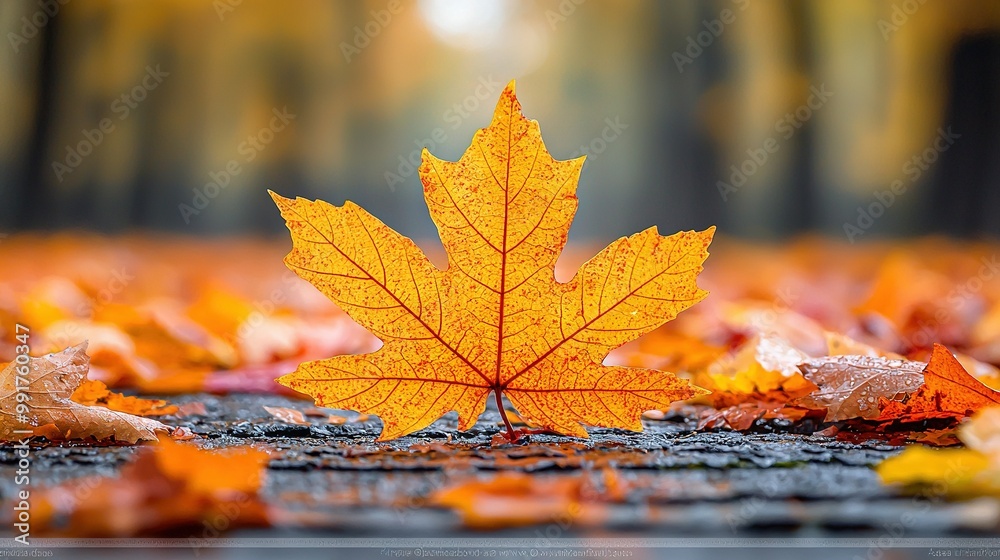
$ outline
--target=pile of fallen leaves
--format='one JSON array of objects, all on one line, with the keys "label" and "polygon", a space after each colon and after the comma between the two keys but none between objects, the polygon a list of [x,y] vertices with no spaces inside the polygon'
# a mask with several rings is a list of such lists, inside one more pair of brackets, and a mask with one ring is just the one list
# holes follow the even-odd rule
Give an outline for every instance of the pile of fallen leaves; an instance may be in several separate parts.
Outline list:
[{"label": "pile of fallen leaves", "polygon": [[[7,274],[0,281],[0,352],[10,363],[0,375],[0,438],[130,444],[167,434],[178,440],[194,437],[149,417],[189,413],[165,400],[126,396],[239,391],[309,395],[317,406],[379,416],[382,441],[410,434],[456,410],[461,431],[471,428],[492,396],[507,428],[493,443],[510,444],[539,432],[586,437],[585,425],[637,430],[680,409],[698,415],[698,429],[773,430],[936,446],[967,445],[948,456],[966,466],[952,487],[968,493],[996,493],[1000,347],[1000,246],[931,240],[856,246],[808,238],[778,249],[722,240],[707,257],[715,229],[661,236],[654,227],[593,252],[579,246],[563,252],[577,204],[575,189],[584,158],[558,162],[545,149],[537,123],[522,116],[512,83],[503,93],[492,121],[458,162],[445,162],[425,152],[419,178],[446,254],[422,249],[350,201],[342,206],[272,195],[291,232],[293,248],[280,268],[282,244],[257,241],[21,236],[4,240],[0,253]],[[203,479],[178,464],[229,460],[167,439],[129,465],[123,474],[156,481],[146,490],[123,497],[98,483],[107,500],[178,512],[177,523],[193,521],[192,512],[221,507],[217,490],[255,491],[260,480],[233,489],[220,479]],[[528,478],[515,476],[436,494],[434,503],[463,508],[470,525],[482,524],[483,509],[517,493],[546,513],[566,513],[600,485],[601,500],[615,500],[613,472],[602,484],[580,479],[551,496]],[[927,450],[918,447],[882,466],[885,480],[916,484],[934,477]],[[304,411],[274,407],[267,411],[284,423],[308,424]],[[30,332],[30,360],[15,361],[26,341],[14,337]],[[306,413],[340,423],[347,419],[315,408]],[[101,526],[94,534],[128,534],[131,530]],[[141,518],[106,521],[137,524],[130,532],[142,532]],[[260,471],[265,457],[253,454],[252,471]],[[29,393],[33,406],[21,410],[21,393]],[[248,518],[255,523],[265,519],[254,505]],[[529,514],[509,521],[514,524],[536,520]]]},{"label": "pile of fallen leaves", "polygon": [[281,247],[277,243],[248,240],[215,241],[132,237],[111,239],[85,234],[56,234],[51,236],[18,235],[5,239],[0,254],[6,272],[0,284],[0,359],[11,361],[15,356],[17,324],[29,329],[31,355],[39,356],[87,342],[91,359],[90,378],[110,387],[160,395],[202,392],[274,392],[280,390],[272,379],[293,370],[300,361],[332,354],[360,352],[377,347],[378,342],[329,301],[281,266]]}]

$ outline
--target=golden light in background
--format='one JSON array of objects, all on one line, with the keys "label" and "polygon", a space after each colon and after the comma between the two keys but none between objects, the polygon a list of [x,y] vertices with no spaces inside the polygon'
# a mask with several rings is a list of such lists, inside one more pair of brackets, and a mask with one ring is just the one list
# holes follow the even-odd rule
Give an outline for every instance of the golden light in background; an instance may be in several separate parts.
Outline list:
[{"label": "golden light in background", "polygon": [[434,36],[444,43],[454,47],[473,50],[489,47],[502,38],[508,18],[509,4],[503,0],[420,0],[419,9],[421,16]]}]

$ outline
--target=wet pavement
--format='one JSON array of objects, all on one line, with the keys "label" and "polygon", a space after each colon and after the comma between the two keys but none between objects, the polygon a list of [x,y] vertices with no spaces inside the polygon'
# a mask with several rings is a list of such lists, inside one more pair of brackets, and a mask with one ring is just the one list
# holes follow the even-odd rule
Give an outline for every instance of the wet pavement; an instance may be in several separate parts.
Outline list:
[{"label": "wet pavement", "polygon": [[[237,532],[258,537],[320,537],[411,538],[483,535],[463,529],[458,514],[426,504],[428,496],[437,489],[472,478],[485,479],[500,472],[524,472],[544,480],[587,476],[598,480],[604,469],[614,469],[623,495],[607,505],[600,526],[566,527],[558,536],[720,537],[727,538],[767,535],[821,537],[880,536],[898,525],[906,537],[965,536],[989,537],[997,534],[1000,506],[995,500],[950,502],[935,494],[913,497],[881,484],[872,467],[901,449],[881,442],[848,443],[827,437],[789,433],[789,425],[761,423],[748,435],[727,430],[695,431],[696,419],[683,411],[658,421],[645,421],[644,433],[595,428],[589,440],[534,434],[518,445],[491,445],[491,438],[502,429],[497,411],[489,408],[470,432],[458,432],[453,414],[410,436],[389,442],[375,442],[380,427],[378,419],[335,425],[314,417],[310,426],[286,425],[263,410],[264,405],[308,409],[308,402],[274,396],[238,395],[226,396],[192,395],[170,399],[179,404],[195,401],[205,404],[206,415],[164,418],[165,423],[187,427],[201,437],[195,442],[208,448],[251,444],[272,452],[263,497],[270,506],[316,521],[310,529],[283,528]],[[41,447],[33,451],[32,482],[36,489],[89,475],[111,476],[135,453],[135,448],[70,445]],[[0,495],[9,500],[14,489],[15,455],[9,445],[0,448]],[[537,527],[494,531],[491,536],[540,536]]]}]

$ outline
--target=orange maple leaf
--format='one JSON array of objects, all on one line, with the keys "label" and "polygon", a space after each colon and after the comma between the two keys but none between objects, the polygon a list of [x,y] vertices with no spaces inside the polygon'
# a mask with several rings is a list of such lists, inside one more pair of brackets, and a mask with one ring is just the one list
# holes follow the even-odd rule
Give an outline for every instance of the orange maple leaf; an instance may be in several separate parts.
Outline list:
[{"label": "orange maple leaf", "polygon": [[899,420],[908,422],[934,418],[965,417],[987,407],[1000,405],[1000,391],[993,390],[971,375],[947,348],[939,344],[934,344],[931,356],[923,371],[924,383],[903,403],[886,399],[880,399],[880,415],[878,419],[885,421]]},{"label": "orange maple leaf", "polygon": [[[587,433],[581,424],[641,430],[640,416],[644,410],[665,408],[672,401],[689,398],[702,392],[672,374],[654,370],[601,365],[610,350],[656,328],[708,295],[695,284],[715,228],[660,237],[655,227],[616,241],[583,265],[571,282],[557,283],[553,273],[577,207],[576,186],[585,157],[558,162],[545,150],[537,122],[523,117],[512,81],[503,91],[490,125],[476,133],[471,146],[457,163],[442,161],[424,151],[420,172],[425,198],[448,255],[448,269],[440,270],[410,241],[349,200],[340,208],[321,201],[290,200],[271,193],[291,232],[293,248],[284,261],[295,273],[310,282],[385,343],[377,352],[305,363],[277,382],[314,397],[318,405],[374,413],[383,419],[382,441],[417,431],[451,410],[458,411],[460,429],[467,430],[475,423],[492,391],[503,416],[502,394],[508,397],[524,420],[548,430],[585,438]],[[515,430],[506,422],[509,438]]]}]

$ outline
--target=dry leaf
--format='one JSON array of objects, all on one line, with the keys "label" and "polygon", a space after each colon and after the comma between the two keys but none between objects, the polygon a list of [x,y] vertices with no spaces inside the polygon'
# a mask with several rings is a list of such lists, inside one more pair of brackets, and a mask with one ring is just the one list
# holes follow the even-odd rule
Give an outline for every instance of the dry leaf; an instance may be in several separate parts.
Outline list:
[{"label": "dry leaf", "polygon": [[931,357],[923,371],[924,384],[902,403],[885,399],[880,401],[881,414],[878,419],[887,421],[897,419],[909,422],[932,418],[965,417],[987,407],[1000,405],[1000,391],[993,390],[967,372],[951,352],[941,344],[934,344]]},{"label": "dry leaf", "polygon": [[740,348],[736,353],[722,357],[708,367],[708,372],[714,376],[736,377],[739,373],[749,374],[751,378],[759,372],[771,372],[780,373],[782,377],[789,377],[799,374],[798,364],[809,358],[807,355],[794,347],[784,339],[772,334],[764,334],[753,338]]},{"label": "dry leaf", "polygon": [[799,367],[804,376],[820,388],[795,402],[813,408],[827,408],[826,421],[830,422],[860,417],[872,419],[880,417],[879,398],[896,399],[898,395],[913,393],[923,384],[923,371],[926,363],[856,355],[845,355],[805,360]]},{"label": "dry leaf", "polygon": [[[58,353],[30,359],[25,366],[12,361],[0,374],[0,417],[4,421],[0,426],[0,440],[7,441],[19,440],[27,437],[19,430],[27,430],[49,438],[70,439],[92,438],[98,441],[113,439],[118,442],[134,443],[140,440],[157,440],[156,431],[170,432],[171,428],[157,421],[113,410],[100,406],[85,406],[71,400],[72,395],[85,379],[89,366],[89,359],[86,353],[86,342]],[[28,400],[22,403],[18,402],[18,394],[28,395]],[[19,403],[25,407],[18,409]],[[24,385],[26,390],[19,390]]]},{"label": "dry leaf", "polygon": [[854,355],[874,357],[879,357],[897,360],[905,359],[902,355],[882,350],[861,342],[842,334],[828,331],[824,331],[824,335],[827,345],[827,355],[831,356]]},{"label": "dry leaf", "polygon": [[[460,429],[467,430],[476,422],[492,390],[502,412],[501,394],[507,396],[523,419],[549,430],[584,437],[588,434],[581,424],[641,430],[640,414],[698,394],[698,390],[672,374],[654,370],[601,365],[612,349],[656,328],[708,295],[695,284],[715,229],[660,237],[655,228],[618,240],[582,266],[570,283],[557,283],[553,273],[577,207],[576,186],[584,158],[556,162],[543,146],[537,122],[523,117],[511,81],[500,97],[491,125],[477,132],[470,148],[456,164],[440,160],[424,151],[420,174],[427,203],[448,255],[448,268],[440,271],[413,243],[352,202],[336,207],[321,201],[291,200],[272,194],[291,232],[294,247],[284,261],[293,271],[310,282],[385,343],[377,352],[306,363],[278,382],[315,397],[317,405],[373,413],[383,420],[382,441],[420,430],[451,410],[458,411]],[[516,437],[508,423],[508,437]]]},{"label": "dry leaf", "polygon": [[158,534],[171,529],[188,529],[189,543],[195,547],[200,539],[218,536],[223,531],[236,527],[258,527],[268,525],[266,506],[257,498],[268,457],[266,453],[248,447],[208,450],[163,439],[154,446],[140,449],[136,458],[112,478],[95,477],[75,480],[57,487],[40,490],[32,509],[32,527],[47,535],[69,534],[75,537],[124,537]]},{"label": "dry leaf", "polygon": [[821,411],[774,402],[754,401],[756,402],[746,402],[713,411],[709,411],[699,420],[698,429],[708,429],[720,427],[724,424],[737,431],[747,431],[760,419],[783,419],[793,422],[797,422],[807,417],[817,418],[822,415]]},{"label": "dry leaf", "polygon": [[125,396],[120,393],[110,391],[103,382],[94,380],[86,380],[70,395],[73,401],[86,406],[102,406],[117,411],[139,416],[157,416],[175,414],[179,413],[179,407],[170,404],[163,400],[155,399],[145,399],[133,396]]},{"label": "dry leaf", "polygon": [[366,414],[360,414],[350,417],[334,413],[326,415],[328,424],[339,425],[350,423],[358,424],[370,421],[370,416]]},{"label": "dry leaf", "polygon": [[919,432],[912,432],[907,441],[914,443],[937,447],[944,447],[960,445],[961,441],[954,429],[941,429],[937,430],[930,430]]},{"label": "dry leaf", "polygon": [[962,425],[959,431],[959,438],[970,448],[989,456],[998,470],[1000,470],[1000,407],[989,407],[978,412],[967,422]]},{"label": "dry leaf", "polygon": [[461,513],[463,523],[468,527],[482,530],[550,523],[558,523],[563,526],[584,525],[598,521],[603,517],[604,511],[600,502],[617,500],[621,495],[621,483],[610,469],[605,469],[600,489],[588,476],[577,475],[569,476],[540,477],[519,473],[503,473],[485,481],[473,480],[458,483],[437,491],[430,498],[432,504],[456,509]]},{"label": "dry leaf", "polygon": [[263,406],[264,410],[279,420],[287,424],[302,425],[312,425],[305,418],[303,412],[293,409],[282,407]]},{"label": "dry leaf", "polygon": [[817,387],[798,372],[797,365],[809,357],[775,335],[763,335],[747,341],[740,349],[713,362],[706,371],[697,373],[694,378],[697,384],[710,390],[711,394],[705,399],[718,409],[745,403],[764,402],[783,403],[812,392]]},{"label": "dry leaf", "polygon": [[877,467],[877,471],[884,482],[908,485],[931,485],[940,494],[957,497],[971,497],[983,495],[1000,496],[1000,407],[990,407],[981,410],[968,422],[960,428],[959,437],[969,448],[962,449],[933,450],[919,446],[908,447],[902,454],[886,460]]}]

